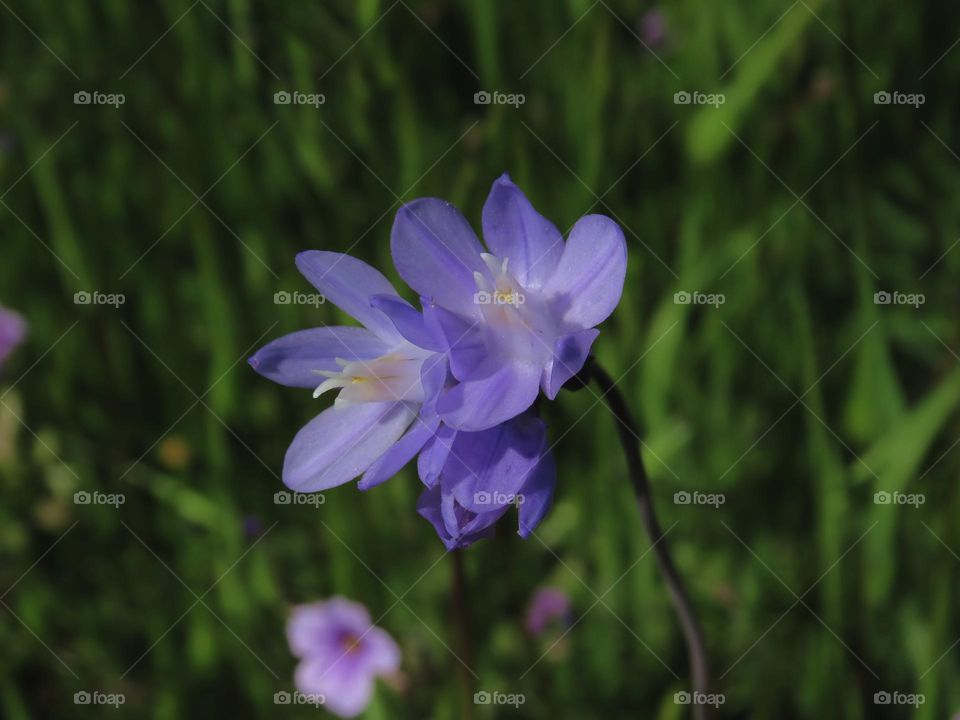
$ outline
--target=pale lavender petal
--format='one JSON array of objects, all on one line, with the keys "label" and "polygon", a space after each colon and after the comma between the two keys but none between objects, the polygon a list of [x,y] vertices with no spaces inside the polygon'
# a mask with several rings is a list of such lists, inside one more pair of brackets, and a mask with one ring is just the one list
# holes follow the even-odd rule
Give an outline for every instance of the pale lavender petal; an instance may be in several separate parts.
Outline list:
[{"label": "pale lavender petal", "polygon": [[541,386],[548,399],[554,400],[564,383],[580,371],[589,355],[591,346],[600,332],[595,329],[588,329],[558,338],[555,344],[553,356],[548,366],[544,370],[541,380]]},{"label": "pale lavender petal", "polygon": [[250,365],[260,374],[280,384],[292,387],[315,388],[325,379],[315,371],[337,371],[341,369],[335,359],[340,358],[347,360],[370,360],[386,354],[391,348],[373,332],[361,327],[321,327],[292,333],[271,342],[256,352],[249,360]]},{"label": "pale lavender petal", "polygon": [[519,506],[519,535],[525,539],[534,531],[551,507],[555,489],[556,479],[556,465],[552,452],[547,449],[533,474],[527,479],[520,491],[523,496],[523,501]]},{"label": "pale lavender petal", "polygon": [[472,297],[477,288],[473,272],[490,273],[479,255],[484,251],[474,232],[461,213],[451,204],[435,198],[422,198],[403,206],[397,213],[391,235],[391,248],[395,266],[406,283],[421,295],[449,309],[467,315],[477,313]]},{"label": "pale lavender petal", "polygon": [[452,374],[459,380],[470,379],[490,358],[490,348],[488,344],[483,321],[479,318],[465,318],[439,307],[432,307],[425,311],[428,318],[432,318],[443,336]]},{"label": "pale lavender petal", "polygon": [[375,295],[370,298],[371,305],[388,317],[399,334],[410,343],[421,348],[437,352],[441,352],[446,349],[441,338],[435,337],[425,324],[423,315],[405,300],[398,296],[388,295]]},{"label": "pale lavender petal", "polygon": [[391,674],[399,670],[401,662],[401,652],[397,644],[387,632],[380,628],[375,627],[366,632],[362,639],[362,647],[365,665],[368,670],[377,675]]},{"label": "pale lavender petal", "polygon": [[493,185],[482,212],[483,237],[492,254],[502,259],[508,259],[510,273],[527,289],[537,289],[543,286],[553,273],[563,253],[564,245],[561,233],[551,222],[538,213],[520,189],[516,186],[508,175],[504,173]]},{"label": "pale lavender petal", "polygon": [[348,718],[357,716],[369,705],[374,689],[374,677],[362,669],[360,657],[354,657],[350,652],[330,662],[327,658],[311,657],[302,661],[297,667],[295,673],[295,685],[300,692],[307,694],[319,694],[324,696],[323,707],[328,711],[337,715]]},{"label": "pale lavender petal", "polygon": [[435,416],[426,422],[422,416],[414,420],[406,434],[374,462],[367,470],[360,481],[358,486],[360,490],[367,490],[388,480],[397,474],[409,462],[414,458],[428,440],[432,437],[439,424],[439,418]]},{"label": "pale lavender petal", "polygon": [[391,321],[379,310],[371,307],[369,298],[373,295],[398,295],[393,286],[380,272],[363,261],[341,253],[312,250],[297,254],[296,263],[302,274],[332,303],[389,343],[395,342],[400,338]]},{"label": "pale lavender petal", "polygon": [[427,487],[434,487],[453,446],[458,431],[445,424],[441,424],[434,436],[424,447],[418,458],[418,473],[421,480]]},{"label": "pale lavender petal", "polygon": [[569,332],[594,327],[610,315],[620,300],[625,277],[627,258],[624,236],[618,225],[607,217],[599,215],[589,215],[580,219],[572,229],[562,257],[553,275],[544,287],[544,291]]},{"label": "pale lavender petal", "polygon": [[531,406],[538,394],[541,369],[535,365],[518,362],[503,365],[485,377],[460,383],[441,394],[437,408],[444,422],[458,429],[472,431],[485,430],[520,414]]},{"label": "pale lavender petal", "polygon": [[316,492],[340,485],[360,475],[401,437],[415,417],[415,412],[408,404],[395,402],[361,403],[340,408],[329,407],[299,431],[287,452],[283,470],[283,482],[297,492]]}]

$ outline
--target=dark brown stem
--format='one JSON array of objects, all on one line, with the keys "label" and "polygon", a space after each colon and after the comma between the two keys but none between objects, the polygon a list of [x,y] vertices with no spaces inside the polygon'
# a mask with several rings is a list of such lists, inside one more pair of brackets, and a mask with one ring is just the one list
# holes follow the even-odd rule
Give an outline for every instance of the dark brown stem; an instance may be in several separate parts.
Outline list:
[{"label": "dark brown stem", "polygon": [[591,356],[587,366],[585,376],[595,381],[601,390],[602,396],[616,420],[619,437],[626,456],[628,472],[635,494],[642,521],[651,540],[654,554],[678,616],[687,645],[692,679],[692,690],[702,694],[700,702],[691,705],[696,720],[706,720],[712,716],[711,707],[702,702],[710,687],[708,658],[702,628],[681,577],[671,557],[668,544],[654,510],[648,480],[640,453],[638,428],[622,394],[608,375]]},{"label": "dark brown stem", "polygon": [[463,550],[457,549],[452,551],[453,567],[453,598],[455,621],[458,634],[459,672],[461,696],[462,717],[466,720],[472,720],[474,707],[473,690],[473,685],[471,681],[471,672],[468,668],[472,667],[472,651],[469,628],[469,611],[467,605],[467,585],[463,554]]}]

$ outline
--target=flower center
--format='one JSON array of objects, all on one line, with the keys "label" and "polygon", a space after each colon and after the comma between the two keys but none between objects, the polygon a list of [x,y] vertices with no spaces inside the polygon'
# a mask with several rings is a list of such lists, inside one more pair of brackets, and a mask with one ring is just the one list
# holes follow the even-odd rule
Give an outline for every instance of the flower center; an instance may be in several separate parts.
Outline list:
[{"label": "flower center", "polygon": [[368,361],[349,361],[337,358],[337,363],[342,366],[339,372],[315,371],[326,378],[314,391],[315,398],[330,390],[341,389],[333,405],[338,408],[357,403],[372,402],[423,402],[424,396],[420,378],[422,358],[408,356],[399,350]]},{"label": "flower center", "polygon": [[508,270],[509,258],[501,260],[492,254],[482,253],[481,257],[489,270],[490,277],[478,272],[474,273],[477,290],[474,296],[475,303],[479,306],[486,325],[500,349],[514,359],[531,362],[541,362],[552,346],[552,339],[547,316],[544,312],[543,302],[536,292],[529,293]]}]

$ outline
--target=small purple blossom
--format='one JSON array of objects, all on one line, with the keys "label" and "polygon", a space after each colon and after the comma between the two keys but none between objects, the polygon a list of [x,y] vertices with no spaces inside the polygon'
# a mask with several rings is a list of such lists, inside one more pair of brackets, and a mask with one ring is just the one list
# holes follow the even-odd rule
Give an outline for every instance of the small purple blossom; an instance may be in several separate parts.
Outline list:
[{"label": "small purple blossom", "polygon": [[660,47],[665,43],[668,34],[666,18],[661,8],[654,8],[643,15],[641,22],[641,36],[643,40],[649,47],[654,48]]},{"label": "small purple blossom", "polygon": [[495,181],[483,209],[482,222],[488,253],[462,215],[451,203],[429,197],[411,202],[399,210],[392,230],[391,247],[395,265],[404,281],[422,296],[427,326],[437,326],[447,342],[450,371],[456,382],[442,390],[436,408],[444,423],[459,430],[476,431],[491,428],[528,410],[541,390],[552,401],[564,383],[581,369],[599,332],[594,327],[608,317],[620,300],[626,272],[626,244],[620,227],[604,215],[587,215],[576,222],[565,243],[558,229],[538,212],[506,173]]},{"label": "small purple blossom", "polygon": [[18,314],[0,307],[0,367],[3,364],[16,347],[24,341],[27,333],[27,325],[23,318]]},{"label": "small purple blossom", "polygon": [[525,626],[529,634],[536,636],[540,634],[556,621],[560,621],[564,624],[569,624],[572,603],[568,594],[564,591],[555,587],[543,587],[536,592],[529,605],[525,621]]},{"label": "small purple blossom", "polygon": [[342,717],[354,717],[366,708],[373,696],[375,677],[396,673],[402,660],[399,648],[387,631],[372,625],[369,613],[363,605],[337,596],[328,600],[295,607],[287,627],[287,636],[292,653],[301,660],[295,671],[295,687],[304,694],[323,695],[324,708]]}]

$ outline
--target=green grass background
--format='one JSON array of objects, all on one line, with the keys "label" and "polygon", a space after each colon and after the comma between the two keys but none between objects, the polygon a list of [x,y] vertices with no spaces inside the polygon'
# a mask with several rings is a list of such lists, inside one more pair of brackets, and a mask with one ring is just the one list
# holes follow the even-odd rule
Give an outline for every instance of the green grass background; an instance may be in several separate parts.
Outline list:
[{"label": "green grass background", "polygon": [[[1,10],[0,301],[27,316],[32,332],[0,383],[0,592],[0,695],[3,717],[312,717],[317,710],[274,707],[273,693],[291,688],[293,666],[283,633],[289,606],[339,594],[364,602],[403,646],[405,685],[380,688],[368,718],[461,718],[451,601],[452,565],[430,526],[413,512],[419,484],[412,469],[368,494],[347,486],[328,492],[321,508],[274,506],[285,445],[321,407],[306,394],[256,377],[243,360],[255,346],[294,329],[345,320],[335,309],[274,305],[275,291],[311,291],[292,263],[303,248],[351,251],[398,280],[389,260],[389,228],[398,203],[428,194],[454,201],[476,226],[490,183],[506,170],[563,231],[587,211],[615,215],[629,239],[629,269],[623,300],[594,347],[642,418],[648,467],[662,521],[705,626],[723,718],[944,718],[959,709],[957,583],[960,574],[957,479],[960,388],[958,310],[960,151],[956,107],[960,49],[954,49],[960,12],[937,3],[757,0],[750,3],[675,2],[664,8],[670,37],[653,55],[637,40],[648,2],[617,0],[251,2],[247,0],[64,3],[8,1]],[[611,420],[586,390],[544,408],[560,465],[556,506],[534,540],[517,539],[510,524],[466,553],[474,688],[526,694],[522,709],[476,707],[475,717],[682,718],[672,694],[688,686],[684,645],[632,500]],[[525,639],[521,624],[528,598],[543,583],[566,588],[582,621],[538,663],[551,641]],[[927,701],[915,712],[872,704],[878,690],[923,693]],[[119,711],[73,706],[74,691],[124,692]],[[872,94],[883,89],[925,93],[923,107],[875,106]],[[325,93],[321,109],[273,105],[278,89]],[[79,489],[126,494],[121,510],[72,504]],[[525,94],[522,108],[476,106],[472,94],[481,89]],[[121,108],[73,105],[77,90],[125,93]],[[680,489],[725,494],[720,509],[674,505]],[[679,90],[725,93],[721,109],[673,104]],[[120,309],[74,305],[79,290],[126,294]],[[873,504],[879,490],[925,493],[920,509]],[[720,309],[674,304],[681,289],[725,294]],[[925,294],[921,308],[873,304],[881,290]],[[267,532],[257,544],[243,529],[251,515]]]}]

